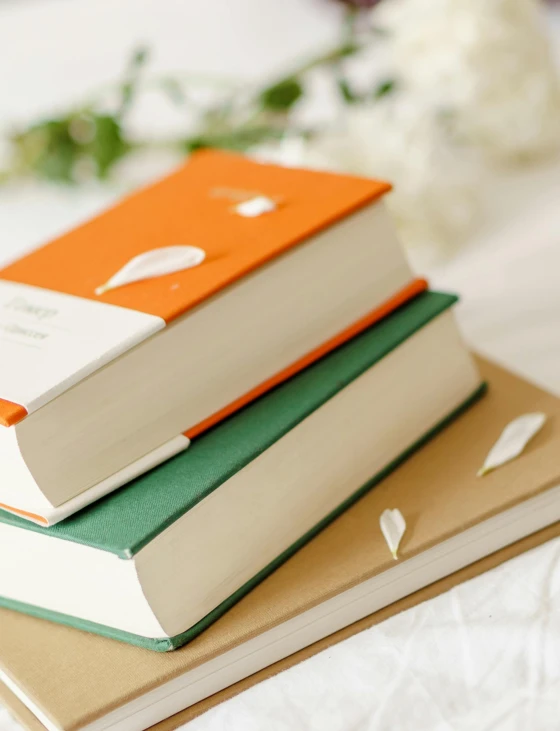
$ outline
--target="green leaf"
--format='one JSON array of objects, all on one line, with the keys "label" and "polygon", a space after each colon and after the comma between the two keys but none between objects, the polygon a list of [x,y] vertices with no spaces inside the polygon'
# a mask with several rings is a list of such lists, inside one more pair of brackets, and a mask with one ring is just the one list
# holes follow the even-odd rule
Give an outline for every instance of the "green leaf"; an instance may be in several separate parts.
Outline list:
[{"label": "green leaf", "polygon": [[394,92],[397,86],[397,84],[395,80],[390,79],[380,83],[374,91],[373,96],[375,99],[379,99]]},{"label": "green leaf", "polygon": [[276,112],[284,112],[289,110],[303,95],[303,88],[300,82],[295,78],[287,78],[263,90],[260,96],[260,100],[264,108]]},{"label": "green leaf", "polygon": [[130,107],[136,92],[142,68],[146,63],[150,54],[146,47],[139,47],[133,53],[128,65],[124,80],[121,86],[121,100],[118,114],[121,118]]},{"label": "green leaf", "polygon": [[160,88],[173,103],[179,105],[185,104],[186,96],[180,83],[178,80],[171,77],[161,79]]},{"label": "green leaf", "polygon": [[76,154],[74,149],[68,145],[61,145],[48,151],[36,161],[34,168],[36,173],[41,177],[54,181],[70,183],[73,179],[73,170],[76,159]]},{"label": "green leaf", "polygon": [[18,134],[12,140],[17,160],[17,166],[24,170],[28,170],[39,177],[60,182],[72,182],[72,170],[79,152],[78,146],[72,138],[69,131],[70,119],[64,118],[47,120],[38,123]]},{"label": "green leaf", "polygon": [[121,114],[129,107],[133,97],[134,90],[134,86],[132,82],[128,81],[123,84],[121,90]]},{"label": "green leaf", "polygon": [[140,46],[133,53],[130,63],[131,68],[138,69],[142,66],[148,61],[149,57],[149,51],[148,47]]},{"label": "green leaf", "polygon": [[195,136],[184,141],[183,147],[186,153],[189,154],[201,149],[204,149],[210,147],[214,147],[202,136]]},{"label": "green leaf", "polygon": [[243,152],[252,147],[260,143],[270,140],[276,140],[282,137],[285,130],[277,127],[262,126],[257,127],[243,127],[235,128],[219,134],[204,134],[203,132],[187,139],[183,145],[186,152],[190,153],[202,148],[215,148]]},{"label": "green leaf", "polygon": [[91,143],[84,147],[84,152],[92,158],[97,167],[97,173],[100,178],[106,178],[114,165],[129,151],[130,147],[126,140],[120,123],[116,117],[109,115],[94,115],[93,120],[95,127],[95,134]]},{"label": "green leaf", "polygon": [[315,62],[308,64],[308,67],[314,68],[342,60],[358,53],[362,48],[362,46],[356,42],[352,41],[348,41],[339,47],[318,58]]},{"label": "green leaf", "polygon": [[347,80],[343,78],[339,78],[337,81],[337,86],[341,96],[344,101],[349,104],[353,104],[361,100],[352,90]]},{"label": "green leaf", "polygon": [[[118,119],[110,114],[75,114],[65,117],[41,122],[16,135],[12,140],[18,169],[28,171],[35,175],[52,181],[69,183],[76,182],[85,169],[87,175],[96,175],[101,178],[105,178],[113,167],[130,149]],[[76,126],[82,124],[88,127],[82,135]]]}]

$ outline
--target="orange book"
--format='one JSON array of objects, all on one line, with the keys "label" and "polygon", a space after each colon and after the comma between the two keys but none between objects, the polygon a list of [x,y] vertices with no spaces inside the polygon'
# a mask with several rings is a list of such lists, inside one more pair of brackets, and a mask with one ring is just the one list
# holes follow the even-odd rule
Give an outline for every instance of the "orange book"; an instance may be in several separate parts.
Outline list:
[{"label": "orange book", "polygon": [[426,288],[426,282],[413,277],[380,199],[391,187],[385,182],[260,164],[232,154],[206,151],[195,154],[184,167],[160,182],[124,200],[110,210],[0,271],[0,457],[5,478],[0,486],[0,506],[43,524],[53,524],[188,446],[189,440],[366,328]]}]

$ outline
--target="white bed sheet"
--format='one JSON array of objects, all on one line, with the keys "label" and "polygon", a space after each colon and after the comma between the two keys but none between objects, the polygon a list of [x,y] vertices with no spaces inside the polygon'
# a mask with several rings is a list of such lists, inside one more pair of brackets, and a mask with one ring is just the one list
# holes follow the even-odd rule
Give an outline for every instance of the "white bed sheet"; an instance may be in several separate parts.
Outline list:
[{"label": "white bed sheet", "polygon": [[[317,729],[324,731],[558,731],[560,727],[560,540],[555,540],[439,597],[372,628],[255,687],[192,722],[188,731],[279,731]],[[24,6],[18,1],[0,5],[0,52],[11,70],[0,79],[0,122],[34,113],[48,102],[73,98],[82,87],[110,77],[124,50],[141,37],[155,45],[162,68],[190,65],[195,57],[198,68],[220,70],[226,65],[234,73],[250,73],[257,58],[272,68],[299,49],[332,38],[334,25],[310,0],[284,0],[281,4],[269,2],[267,14],[254,12],[264,0],[222,0],[209,3],[143,0],[51,0]],[[560,160],[528,172],[498,176],[488,192],[488,222],[483,230],[449,262],[428,272],[434,286],[462,293],[459,316],[466,338],[480,351],[560,394]],[[94,186],[77,192],[29,185],[0,191],[0,263],[102,208],[118,191]],[[203,14],[206,34],[222,10],[228,23],[216,21],[217,35],[209,48],[189,46],[189,21]],[[0,708],[0,731],[19,731],[7,712]],[[67,66],[68,52],[76,54],[77,64]],[[98,41],[102,36],[104,53],[100,55]],[[289,31],[290,47],[281,40]]]}]

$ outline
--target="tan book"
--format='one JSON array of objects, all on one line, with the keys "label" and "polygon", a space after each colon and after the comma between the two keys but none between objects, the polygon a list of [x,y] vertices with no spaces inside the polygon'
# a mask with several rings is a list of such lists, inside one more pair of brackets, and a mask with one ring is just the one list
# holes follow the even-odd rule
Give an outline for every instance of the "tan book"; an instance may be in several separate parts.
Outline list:
[{"label": "tan book", "polygon": [[[49,729],[101,731],[111,725],[113,731],[143,729],[162,721],[161,729],[173,729],[218,702],[344,638],[475,575],[528,548],[558,534],[560,511],[560,467],[556,456],[560,430],[560,400],[497,367],[481,361],[481,369],[490,386],[488,394],[331,525],[188,646],[169,654],[157,654],[5,610],[0,611],[0,665],[2,677],[16,696],[2,696],[25,725],[38,729],[26,707]],[[542,411],[550,418],[519,458],[481,479],[475,474],[504,427],[513,419],[529,411]],[[400,508],[408,522],[398,562],[393,561],[379,530],[379,515],[386,508]]]},{"label": "tan book", "polygon": [[[560,523],[557,522],[470,565],[356,622],[291,655],[173,715],[152,727],[153,731],[172,731],[185,724],[219,704],[224,702],[255,685],[358,633],[367,629],[399,613],[450,590],[454,587],[498,566],[520,554],[555,538],[560,535]],[[21,700],[2,683],[0,683],[0,704],[9,710],[12,716],[28,731],[45,731],[45,727]]]}]

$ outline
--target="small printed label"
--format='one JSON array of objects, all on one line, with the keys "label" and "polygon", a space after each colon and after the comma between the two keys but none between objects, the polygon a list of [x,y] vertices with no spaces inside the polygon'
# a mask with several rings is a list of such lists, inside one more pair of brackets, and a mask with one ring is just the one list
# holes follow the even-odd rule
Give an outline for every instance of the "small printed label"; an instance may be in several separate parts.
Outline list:
[{"label": "small printed label", "polygon": [[30,414],[81,380],[165,326],[162,318],[107,304],[22,284],[0,280],[0,397],[25,407]]}]

